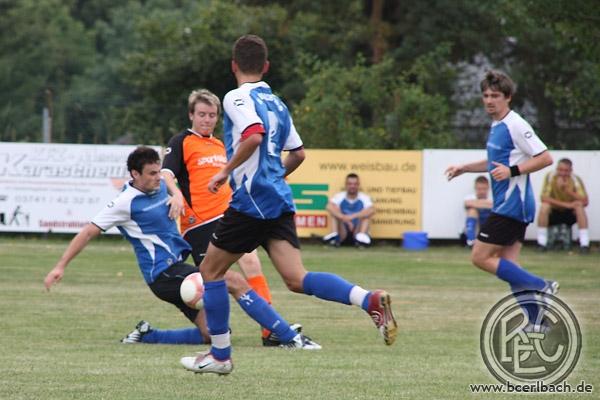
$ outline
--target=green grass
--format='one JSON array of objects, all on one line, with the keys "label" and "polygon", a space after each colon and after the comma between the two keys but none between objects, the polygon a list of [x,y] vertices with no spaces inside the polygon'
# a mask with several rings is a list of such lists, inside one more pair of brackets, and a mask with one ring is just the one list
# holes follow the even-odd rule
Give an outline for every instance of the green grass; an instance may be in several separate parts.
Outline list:
[{"label": "green grass", "polygon": [[[481,359],[479,352],[479,329],[487,311],[507,293],[507,286],[497,279],[470,266],[468,252],[459,248],[432,248],[425,252],[408,252],[396,247],[377,247],[366,250],[334,249],[306,245],[303,250],[304,262],[310,270],[334,272],[366,288],[384,288],[392,294],[400,331],[397,341],[392,347],[385,347],[367,315],[357,308],[330,303],[288,292],[269,263],[265,261],[265,270],[270,282],[276,307],[288,321],[302,323],[306,332],[323,346],[323,351],[307,352],[264,348],[259,345],[259,330],[233,302],[231,320],[233,335],[235,371],[228,377],[194,375],[180,367],[178,358],[206,347],[153,345],[121,345],[118,341],[142,318],[161,328],[186,326],[187,322],[175,308],[154,298],[139,274],[132,251],[125,241],[103,239],[91,244],[69,267],[62,283],[50,293],[44,292],[42,282],[68,243],[64,239],[0,239],[0,399],[385,399],[462,399],[471,397],[469,383],[496,383]],[[575,312],[582,327],[584,347],[578,365],[567,381],[576,384],[582,379],[596,386],[593,395],[568,395],[563,398],[597,398],[600,385],[600,259],[598,253],[584,256],[555,253],[541,254],[525,249],[521,261],[530,271],[561,281],[561,297]],[[515,398],[509,395],[486,395],[496,398]],[[549,396],[526,396],[545,399]]]}]

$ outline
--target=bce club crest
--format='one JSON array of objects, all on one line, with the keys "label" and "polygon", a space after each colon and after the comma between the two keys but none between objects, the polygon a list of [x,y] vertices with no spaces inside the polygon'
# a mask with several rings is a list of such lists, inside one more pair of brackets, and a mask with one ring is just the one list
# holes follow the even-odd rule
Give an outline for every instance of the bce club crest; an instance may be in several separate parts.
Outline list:
[{"label": "bce club crest", "polygon": [[[574,314],[564,302],[552,295],[526,291],[503,298],[490,310],[483,323],[480,335],[480,346],[482,358],[490,372],[502,383],[532,383],[541,381],[547,384],[560,383],[566,379],[577,363],[582,345],[580,326]],[[537,317],[530,318],[525,309],[538,310]]]}]

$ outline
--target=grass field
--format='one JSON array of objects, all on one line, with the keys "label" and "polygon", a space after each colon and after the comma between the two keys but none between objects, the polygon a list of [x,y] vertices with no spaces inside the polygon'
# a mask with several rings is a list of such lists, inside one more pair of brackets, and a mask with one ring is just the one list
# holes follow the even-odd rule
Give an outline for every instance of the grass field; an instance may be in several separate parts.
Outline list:
[{"label": "grass field", "polygon": [[[434,399],[461,399],[473,397],[513,398],[519,395],[471,395],[468,384],[496,382],[482,361],[479,351],[479,329],[488,310],[507,293],[507,285],[469,265],[468,251],[455,247],[432,248],[424,252],[407,252],[397,247],[376,247],[366,250],[324,248],[307,244],[303,250],[304,261],[310,270],[335,272],[367,288],[384,288],[391,292],[400,329],[397,341],[392,347],[385,347],[367,315],[358,309],[289,293],[267,261],[265,267],[277,309],[289,321],[302,323],[306,332],[323,346],[323,350],[315,352],[263,348],[259,343],[259,330],[233,302],[231,321],[234,349],[234,372],[227,377],[194,375],[179,366],[179,358],[204,348],[188,346],[144,345],[123,345],[118,342],[142,318],[161,328],[186,326],[186,320],[175,308],[154,298],[141,279],[130,247],[126,241],[100,239],[84,250],[68,269],[63,282],[50,293],[44,292],[42,282],[68,242],[62,239],[0,239],[0,399]],[[556,253],[540,254],[525,248],[521,261],[530,271],[561,281],[561,297],[574,310],[582,327],[583,349],[578,365],[567,381],[575,385],[583,380],[596,386],[592,395],[563,395],[562,399],[599,398],[600,386],[600,257],[598,253],[585,256]],[[548,395],[528,395],[527,398],[556,398]]]}]

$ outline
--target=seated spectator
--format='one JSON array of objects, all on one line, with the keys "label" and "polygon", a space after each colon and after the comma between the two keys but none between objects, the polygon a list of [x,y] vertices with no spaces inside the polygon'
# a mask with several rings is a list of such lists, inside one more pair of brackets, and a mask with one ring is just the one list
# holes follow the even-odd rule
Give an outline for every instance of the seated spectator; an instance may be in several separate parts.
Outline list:
[{"label": "seated spectator", "polygon": [[482,175],[476,178],[474,185],[475,192],[465,197],[464,205],[466,212],[466,219],[464,231],[467,246],[472,247],[478,233],[480,227],[488,217],[491,211],[493,205],[492,201],[489,197],[490,186],[488,178]]},{"label": "seated spectator", "polygon": [[347,174],[345,185],[345,191],[338,193],[331,198],[327,206],[327,210],[331,215],[333,219],[333,225],[334,231],[323,238],[324,241],[335,246],[344,245],[369,246],[371,242],[368,232],[370,221],[375,212],[371,198],[366,194],[359,191],[360,187],[360,183],[358,175],[354,173]]},{"label": "seated spectator", "polygon": [[548,173],[545,178],[541,198],[542,202],[538,216],[538,244],[542,250],[546,250],[548,243],[548,226],[564,224],[570,226],[577,222],[579,232],[580,252],[588,253],[590,244],[587,218],[585,208],[589,202],[585,188],[581,178],[572,173],[572,161],[564,157],[559,161],[555,172]]}]

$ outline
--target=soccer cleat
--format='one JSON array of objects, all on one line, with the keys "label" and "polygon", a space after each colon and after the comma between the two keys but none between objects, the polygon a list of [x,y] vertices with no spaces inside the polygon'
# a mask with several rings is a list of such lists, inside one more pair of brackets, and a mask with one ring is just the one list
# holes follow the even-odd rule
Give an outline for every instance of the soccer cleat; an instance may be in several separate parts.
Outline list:
[{"label": "soccer cleat", "polygon": [[[560,287],[559,283],[556,281],[546,280],[544,288],[543,288],[537,292],[537,296],[538,300],[542,302],[545,306],[544,308],[549,308],[552,306],[553,302],[548,295],[557,295],[559,291]],[[545,311],[543,308],[542,311],[545,315]]]},{"label": "soccer cleat", "polygon": [[554,295],[558,294],[560,287],[559,283],[556,281],[547,280],[546,279],[544,288],[540,291],[541,293],[546,294]]},{"label": "soccer cleat", "polygon": [[181,357],[180,362],[185,369],[197,373],[214,373],[220,375],[225,375],[231,373],[233,369],[233,364],[231,359],[223,360],[223,361],[215,359],[210,352],[197,353],[199,354],[197,356]]},{"label": "soccer cleat", "polygon": [[332,232],[329,234],[325,235],[322,239],[323,242],[332,246],[338,247],[340,244],[339,238],[339,234],[336,232]]},{"label": "soccer cleat", "polygon": [[382,290],[376,290],[371,293],[368,304],[367,311],[384,339],[385,345],[392,345],[396,338],[398,327],[391,308],[391,298],[389,294]]},{"label": "soccer cleat", "polygon": [[121,343],[130,344],[136,343],[140,343],[144,335],[152,331],[152,327],[149,322],[142,320],[139,321],[134,330],[121,340]]},{"label": "soccer cleat", "polygon": [[368,234],[359,232],[355,236],[354,241],[355,239],[355,245],[358,247],[367,247],[371,245],[371,239]]},{"label": "soccer cleat", "polygon": [[[270,334],[266,337],[262,337],[262,340],[263,346],[268,347],[276,347],[281,345],[282,343],[279,338],[274,332],[270,332]],[[302,325],[296,323],[291,325],[290,324],[290,328],[297,333],[301,333],[302,329]]]},{"label": "soccer cleat", "polygon": [[551,327],[544,321],[540,324],[535,324],[530,322],[523,328],[523,332],[526,333],[530,334],[535,333],[540,333],[545,335],[550,333]]},{"label": "soccer cleat", "polygon": [[300,333],[299,333],[288,343],[283,343],[278,346],[285,348],[293,349],[314,350],[320,350],[322,347],[317,343],[308,337]]},{"label": "soccer cleat", "polygon": [[590,247],[588,246],[581,246],[579,249],[579,254],[585,255],[590,254]]}]

